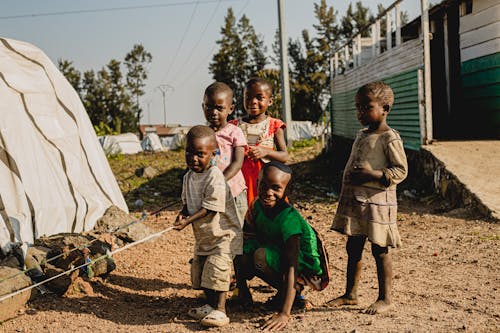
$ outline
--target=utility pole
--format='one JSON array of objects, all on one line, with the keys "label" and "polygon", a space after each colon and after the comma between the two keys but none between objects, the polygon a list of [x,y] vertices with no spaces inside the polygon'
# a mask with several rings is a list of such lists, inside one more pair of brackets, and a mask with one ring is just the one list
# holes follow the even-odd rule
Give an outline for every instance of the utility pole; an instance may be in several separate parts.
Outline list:
[{"label": "utility pole", "polygon": [[163,99],[164,117],[164,124],[165,128],[167,126],[166,111],[166,93],[170,91],[174,91],[175,90],[174,87],[168,84],[161,84],[155,88],[158,89],[161,91]]},{"label": "utility pole", "polygon": [[150,106],[152,101],[151,99],[147,101],[146,100],[147,110],[147,121],[148,125],[151,125],[150,114]]},{"label": "utility pole", "polygon": [[291,132],[292,121],[291,112],[290,92],[289,85],[289,78],[287,48],[287,43],[285,31],[284,10],[284,0],[277,0],[278,6],[278,13],[280,45],[280,50],[281,58],[280,56],[281,68],[282,96],[283,120],[286,124],[288,130],[285,131],[285,138],[289,148],[292,144],[289,133]]}]

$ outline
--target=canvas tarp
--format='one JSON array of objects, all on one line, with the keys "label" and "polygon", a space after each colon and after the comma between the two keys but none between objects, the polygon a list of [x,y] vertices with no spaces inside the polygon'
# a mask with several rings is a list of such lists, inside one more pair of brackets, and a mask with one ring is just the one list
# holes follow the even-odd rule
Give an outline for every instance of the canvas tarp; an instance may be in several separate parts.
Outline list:
[{"label": "canvas tarp", "polygon": [[148,133],[143,139],[141,142],[141,146],[144,151],[157,152],[159,152],[165,150],[159,137],[156,133]]},{"label": "canvas tarp", "polygon": [[108,135],[100,138],[101,143],[104,151],[106,155],[127,154],[136,154],[142,151],[141,143],[138,138],[134,133],[125,133],[117,135]]},{"label": "canvas tarp", "polygon": [[306,139],[310,139],[313,137],[317,137],[323,134],[324,130],[325,130],[325,126],[321,124],[314,124],[310,121],[293,121],[291,127],[287,128],[288,133],[290,140],[296,141]]},{"label": "canvas tarp", "polygon": [[9,242],[32,242],[40,236],[66,232],[80,232],[91,229],[109,206],[115,205],[128,213],[126,204],[99,143],[91,123],[78,95],[57,68],[43,52],[29,43],[0,38],[0,226],[0,246],[6,252]]}]

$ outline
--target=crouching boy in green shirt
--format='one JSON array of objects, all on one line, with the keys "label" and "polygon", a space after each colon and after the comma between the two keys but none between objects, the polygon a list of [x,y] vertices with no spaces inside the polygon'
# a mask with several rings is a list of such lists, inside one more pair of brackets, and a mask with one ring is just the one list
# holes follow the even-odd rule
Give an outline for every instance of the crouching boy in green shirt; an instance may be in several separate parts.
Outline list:
[{"label": "crouching boy in green shirt", "polygon": [[288,184],[291,178],[291,170],[289,166],[276,161],[271,161],[263,166],[259,176],[258,197],[252,204],[245,217],[243,256],[236,267],[239,302],[252,303],[251,295],[246,282],[256,276],[262,279],[279,291],[273,299],[280,311],[265,323],[263,329],[279,330],[285,327],[289,320],[292,307],[299,298],[303,285],[307,284],[315,290],[323,290],[328,283],[327,256],[315,231],[287,201],[285,193]]}]

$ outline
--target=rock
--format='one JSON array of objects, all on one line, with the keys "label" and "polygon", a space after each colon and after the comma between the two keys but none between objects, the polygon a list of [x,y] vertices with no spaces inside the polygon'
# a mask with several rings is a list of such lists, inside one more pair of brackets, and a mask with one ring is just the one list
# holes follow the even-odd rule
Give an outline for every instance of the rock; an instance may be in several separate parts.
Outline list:
[{"label": "rock", "polygon": [[[31,285],[31,280],[18,269],[4,266],[0,266],[0,280],[3,280],[0,284],[0,296],[2,296],[27,287]],[[31,296],[31,290],[29,290],[11,297],[0,302],[0,322],[7,320],[7,319],[15,317],[17,311],[23,308]],[[3,279],[9,277],[11,278],[4,280]],[[11,276],[16,275],[15,278]]]},{"label": "rock", "polygon": [[144,206],[144,201],[140,199],[138,199],[134,202],[134,206],[138,208],[140,208]]},{"label": "rock", "polygon": [[[79,272],[77,270],[67,274],[63,275],[60,277],[46,283],[47,288],[53,292],[61,295],[65,294],[69,287],[72,283],[78,276]],[[48,263],[45,270],[45,274],[47,278],[53,277],[65,271],[65,270],[54,266]]]},{"label": "rock", "polygon": [[117,237],[126,242],[133,242],[142,239],[152,233],[150,229],[142,223],[138,222],[129,215],[115,206],[111,206],[105,213],[102,218],[97,221],[93,231],[95,233],[107,233],[111,230],[118,230],[113,234]]},{"label": "rock", "polygon": [[138,177],[143,177],[149,179],[151,179],[155,177],[159,174],[158,170],[150,166],[146,167],[142,167],[135,170],[135,175]]},{"label": "rock", "polygon": [[94,294],[93,288],[92,288],[91,284],[80,277],[77,277],[68,287],[66,293],[65,291],[64,297],[68,297],[77,298],[86,296],[90,296]]}]

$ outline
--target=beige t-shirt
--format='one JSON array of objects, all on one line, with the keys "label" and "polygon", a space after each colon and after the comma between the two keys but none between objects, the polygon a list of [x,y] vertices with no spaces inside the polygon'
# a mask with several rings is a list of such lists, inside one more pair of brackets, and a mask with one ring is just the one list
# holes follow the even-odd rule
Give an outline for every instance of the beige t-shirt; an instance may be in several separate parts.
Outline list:
[{"label": "beige t-shirt", "polygon": [[203,207],[208,210],[216,212],[216,215],[208,215],[192,223],[195,240],[195,245],[194,254],[199,255],[207,255],[224,253],[232,255],[237,255],[242,254],[242,246],[243,242],[241,229],[234,200],[229,187],[226,182],[223,174],[218,167],[213,166],[201,174],[189,170],[183,178],[182,198],[183,204],[187,205],[188,214],[193,214]]},{"label": "beige t-shirt", "polygon": [[395,189],[397,184],[404,180],[407,175],[408,168],[406,156],[401,138],[398,132],[393,129],[380,133],[366,132],[364,129],[359,131],[353,144],[350,157],[346,165],[344,172],[344,182],[346,182],[346,175],[355,167],[365,167],[374,170],[381,170],[388,181],[390,185],[386,188],[381,182],[376,181],[372,181],[362,184],[365,186],[383,189]]}]

